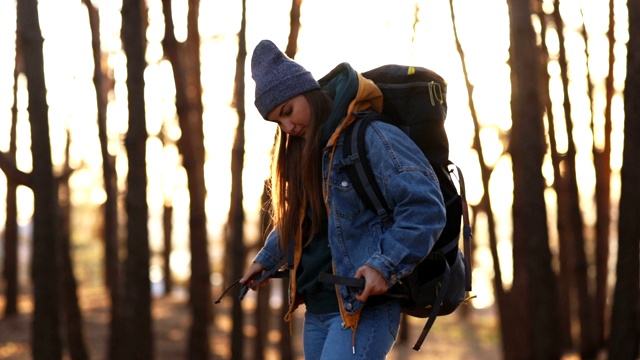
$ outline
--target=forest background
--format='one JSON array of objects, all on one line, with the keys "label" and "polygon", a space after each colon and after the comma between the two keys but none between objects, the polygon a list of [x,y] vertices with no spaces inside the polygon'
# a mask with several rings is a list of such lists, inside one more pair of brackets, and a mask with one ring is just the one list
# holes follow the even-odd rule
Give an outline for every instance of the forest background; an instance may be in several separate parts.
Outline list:
[{"label": "forest background", "polygon": [[5,176],[0,176],[0,214],[2,277],[0,304],[0,357],[13,359],[158,358],[299,358],[299,316],[292,334],[280,319],[285,287],[278,281],[240,303],[234,293],[214,307],[215,296],[240,275],[261,244],[265,230],[263,188],[275,126],[263,121],[253,106],[253,85],[249,70],[250,52],[260,39],[269,38],[319,78],[344,60],[361,72],[389,63],[424,66],[441,74],[448,81],[448,118],[445,124],[450,140],[450,158],[463,169],[473,225],[473,293],[476,297],[454,315],[440,319],[419,353],[408,351],[422,323],[405,318],[394,358],[560,359],[564,357],[630,359],[638,358],[639,322],[640,116],[637,101],[640,95],[640,2],[581,0],[484,1],[461,0],[343,1],[292,0],[215,2],[210,0],[21,0],[0,2],[0,165]]}]

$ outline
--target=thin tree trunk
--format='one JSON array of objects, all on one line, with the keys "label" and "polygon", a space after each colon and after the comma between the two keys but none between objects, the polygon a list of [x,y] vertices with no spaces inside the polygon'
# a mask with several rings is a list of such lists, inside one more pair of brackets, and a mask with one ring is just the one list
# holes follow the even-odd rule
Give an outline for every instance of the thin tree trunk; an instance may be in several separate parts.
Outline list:
[{"label": "thin tree trunk", "polygon": [[71,194],[71,190],[69,184],[69,178],[71,171],[69,164],[69,153],[70,137],[67,135],[67,142],[65,150],[65,173],[57,179],[60,209],[59,216],[61,247],[61,255],[62,265],[61,274],[63,315],[66,327],[70,358],[73,360],[83,360],[88,359],[88,354],[85,342],[82,313],[79,306],[77,292],[77,282],[74,273],[71,253],[70,236],[71,206],[70,198]]},{"label": "thin tree trunk", "polygon": [[[512,291],[522,291],[526,296],[517,305],[524,315],[522,319],[510,319],[515,326],[509,328],[515,330],[529,327],[530,337],[525,339],[518,337],[514,340],[522,347],[515,349],[517,359],[560,359],[560,342],[557,324],[557,296],[556,279],[551,267],[551,256],[548,240],[546,208],[544,199],[545,181],[541,171],[545,151],[542,104],[536,79],[538,72],[538,52],[535,33],[531,21],[530,1],[512,0],[508,1],[511,33],[510,63],[512,71],[512,101],[511,105],[513,121],[511,132],[510,151],[512,156],[514,184],[513,221],[514,264],[514,281]],[[516,326],[515,320],[521,320]],[[516,306],[515,301],[511,306]]]},{"label": "thin tree trunk", "polygon": [[94,70],[93,81],[96,94],[97,116],[98,133],[102,158],[103,179],[106,198],[104,205],[104,221],[103,225],[105,257],[105,271],[106,285],[109,290],[111,305],[111,316],[107,358],[114,358],[110,354],[116,354],[121,342],[122,300],[120,274],[119,242],[118,235],[118,202],[117,173],[115,169],[115,157],[110,154],[108,150],[107,118],[106,113],[108,91],[102,67],[102,55],[100,37],[100,19],[98,11],[90,0],[82,0],[87,9],[92,38],[92,50]]},{"label": "thin tree trunk", "polygon": [[17,39],[25,54],[25,74],[28,80],[29,105],[28,106],[31,135],[33,166],[31,177],[34,195],[32,276],[34,291],[34,307],[32,327],[32,355],[35,360],[44,359],[61,359],[62,349],[60,329],[60,291],[59,287],[60,249],[57,229],[57,193],[52,168],[45,80],[44,76],[43,43],[36,0],[21,0],[17,6]]},{"label": "thin tree trunk", "polygon": [[115,157],[108,152],[108,145],[107,118],[106,114],[108,86],[102,68],[102,55],[100,39],[100,20],[98,11],[89,0],[82,0],[87,8],[92,37],[92,48],[94,68],[93,81],[96,94],[97,116],[98,133],[102,158],[103,179],[106,198],[103,206],[104,216],[103,229],[104,233],[105,263],[105,282],[109,291],[111,306],[111,316],[107,357],[112,359],[118,352],[122,343],[122,291],[120,275],[120,268],[118,228],[118,202],[117,173],[115,169]]},{"label": "thin tree trunk", "polygon": [[172,65],[176,87],[176,105],[182,136],[178,143],[178,147],[183,157],[183,165],[187,173],[190,198],[190,248],[192,257],[190,287],[190,304],[192,312],[192,323],[190,331],[188,350],[190,359],[208,358],[210,352],[209,345],[208,326],[213,319],[210,283],[210,268],[207,244],[206,215],[204,204],[206,193],[204,178],[204,160],[205,156],[202,120],[203,107],[202,102],[202,88],[200,78],[200,40],[198,28],[199,0],[189,0],[188,25],[188,36],[183,48],[175,40],[170,0],[163,0],[163,11],[165,19],[165,35],[163,41],[163,50]]},{"label": "thin tree trunk", "polygon": [[559,227],[566,227],[559,230],[559,234],[568,236],[566,240],[569,246],[568,250],[572,277],[576,292],[576,304],[580,328],[580,352],[583,359],[593,359],[596,355],[595,326],[592,309],[592,297],[588,290],[587,261],[585,251],[585,242],[583,232],[583,223],[579,201],[575,160],[576,156],[576,151],[573,133],[572,108],[569,95],[568,63],[565,48],[565,39],[563,34],[564,23],[560,14],[559,1],[554,1],[555,8],[553,15],[559,39],[559,57],[558,61],[560,66],[564,97],[563,102],[567,140],[568,146],[567,153],[562,156],[563,171],[556,173],[556,182],[560,182],[560,192],[558,196],[559,201],[565,199],[564,206],[558,206],[559,222]]},{"label": "thin tree trunk", "polygon": [[627,77],[625,82],[624,97],[625,116],[623,161],[621,171],[621,192],[619,208],[618,233],[618,260],[616,272],[616,281],[612,311],[609,356],[610,360],[637,359],[639,355],[639,346],[640,332],[639,328],[640,316],[640,261],[639,257],[640,245],[640,180],[640,168],[638,164],[640,157],[640,103],[636,100],[640,99],[640,1],[629,1],[627,5],[629,13],[629,39],[627,45]]},{"label": "thin tree trunk", "polygon": [[[571,290],[575,288],[571,275],[572,273],[570,247],[566,241],[571,240],[571,236],[564,233],[567,227],[560,224],[567,207],[565,197],[566,191],[560,186],[564,183],[559,180],[553,183],[557,196],[558,209],[557,212],[557,225],[559,232],[558,240],[559,242],[559,276],[558,283],[559,305],[559,317],[558,321],[561,335],[561,349],[570,351],[573,347],[573,342],[571,325],[572,321],[571,304],[576,301],[570,296],[576,292]],[[555,127],[555,121],[549,89],[550,77],[545,65],[549,63],[549,54],[546,41],[547,31],[547,24],[549,21],[540,7],[538,14],[541,19],[541,39],[540,64],[542,64],[540,71],[540,85],[541,93],[546,111],[548,122],[548,128],[549,146],[554,174],[560,174],[560,155],[558,154]]]},{"label": "thin tree trunk", "polygon": [[[245,217],[243,206],[242,173],[244,167],[245,141],[244,127],[246,119],[244,90],[245,66],[247,54],[246,45],[246,1],[242,0],[242,16],[240,30],[238,36],[238,52],[236,64],[234,99],[234,103],[238,116],[238,123],[234,140],[231,159],[231,174],[232,178],[231,197],[228,225],[227,247],[231,264],[231,277],[236,278],[241,277],[245,266],[244,236],[243,229]],[[235,296],[232,308],[232,320],[233,324],[231,336],[231,353],[234,358],[242,359],[244,352],[243,317],[242,306],[237,296]]]},{"label": "thin tree trunk", "polygon": [[105,273],[107,287],[112,291],[117,291],[119,262],[118,253],[118,240],[117,231],[118,227],[117,216],[117,174],[115,170],[115,157],[108,152],[108,141],[106,117],[107,97],[107,85],[104,80],[105,75],[102,69],[102,55],[100,37],[100,20],[98,11],[93,5],[91,0],[82,0],[87,8],[92,37],[92,47],[94,71],[93,76],[93,81],[96,92],[97,115],[98,132],[103,165],[103,176],[106,199],[104,206]]},{"label": "thin tree trunk", "polygon": [[[189,351],[189,359],[207,359],[210,353],[208,324],[212,323],[213,317],[210,278],[210,268],[207,241],[207,224],[205,206],[206,190],[204,172],[205,151],[204,147],[202,89],[200,77],[200,35],[198,29],[199,8],[200,0],[190,0],[188,13],[187,64],[187,74],[189,100],[188,135],[190,142],[186,143],[182,137],[179,142],[180,151],[184,154],[184,164],[187,171],[190,196],[190,228],[191,236],[190,247],[192,259],[190,287],[190,302],[192,307],[193,323],[190,330]],[[180,117],[181,128],[185,129],[183,121],[188,118]]]},{"label": "thin tree trunk", "polygon": [[487,217],[489,234],[489,243],[493,261],[494,278],[493,282],[497,308],[499,313],[505,315],[499,316],[500,326],[504,339],[502,343],[504,353],[513,353],[509,346],[518,344],[506,338],[514,337],[517,334],[510,330],[509,313],[509,302],[507,302],[508,296],[505,292],[504,286],[502,280],[502,272],[499,260],[495,219],[493,214],[489,189],[489,183],[492,171],[485,161],[483,149],[480,137],[480,132],[481,126],[476,111],[475,104],[473,98],[473,86],[470,81],[466,64],[466,60],[464,52],[458,36],[454,9],[452,0],[449,3],[452,24],[457,50],[461,60],[463,74],[465,79],[468,99],[468,105],[474,125],[474,136],[473,147],[476,153],[480,167],[483,190],[483,195],[477,209],[485,213]]},{"label": "thin tree trunk", "polygon": [[[7,182],[5,231],[4,234],[5,239],[4,244],[4,262],[2,276],[4,281],[5,301],[4,318],[18,314],[17,303],[17,299],[19,286],[18,281],[18,256],[17,252],[18,242],[17,207],[17,184],[11,176],[6,176]],[[18,80],[19,74],[23,72],[23,61],[21,45],[17,41],[16,52],[16,58],[14,72],[14,76],[12,116],[11,121],[9,150],[7,155],[14,163],[16,159],[16,150],[17,116],[18,115],[17,102]]]},{"label": "thin tree trunk", "polygon": [[[271,290],[272,288],[270,284],[267,284],[258,291],[257,306],[257,310],[255,314],[257,333],[254,349],[254,355],[256,360],[261,360],[265,358],[265,350],[267,342],[269,329],[269,320],[272,316],[270,304]],[[261,238],[265,238],[272,228],[270,218],[270,199],[268,193],[268,182],[265,181],[261,197],[260,230]]]},{"label": "thin tree trunk", "polygon": [[300,12],[302,0],[292,0],[290,15],[290,29],[287,46],[285,53],[288,56],[293,59],[297,51],[297,42],[301,23],[300,22]]},{"label": "thin tree trunk", "polygon": [[163,223],[164,245],[163,253],[164,265],[164,291],[166,295],[171,293],[173,287],[171,267],[171,261],[170,263],[172,248],[172,232],[173,228],[172,224],[173,212],[173,208],[170,204],[165,204],[163,208]]},{"label": "thin tree trunk", "polygon": [[129,126],[125,141],[128,163],[126,203],[127,218],[127,255],[125,263],[125,288],[123,313],[124,335],[122,339],[124,356],[119,358],[134,359],[150,359],[154,358],[151,307],[151,295],[149,273],[150,252],[149,247],[147,191],[146,162],[146,142],[147,138],[144,93],[145,89],[144,78],[144,71],[146,67],[145,54],[146,43],[144,21],[144,2],[140,0],[123,0],[122,11],[122,39],[127,60],[127,78],[129,121]]},{"label": "thin tree trunk", "polygon": [[610,223],[611,219],[611,168],[610,164],[611,158],[612,104],[614,93],[614,67],[615,57],[614,48],[615,44],[614,29],[614,0],[609,0],[609,25],[607,33],[608,43],[608,73],[605,81],[606,99],[604,118],[603,141],[601,150],[595,141],[596,129],[592,126],[592,131],[594,135],[593,154],[596,179],[595,191],[597,215],[596,224],[596,243],[595,247],[596,265],[596,284],[594,305],[596,328],[596,340],[599,348],[605,346],[607,334],[607,309],[609,262]]}]

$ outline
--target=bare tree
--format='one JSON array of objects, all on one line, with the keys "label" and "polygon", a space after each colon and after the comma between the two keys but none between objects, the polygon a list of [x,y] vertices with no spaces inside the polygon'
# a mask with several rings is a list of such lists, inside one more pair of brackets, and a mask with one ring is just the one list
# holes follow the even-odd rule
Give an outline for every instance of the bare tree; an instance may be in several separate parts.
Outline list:
[{"label": "bare tree", "polygon": [[[596,178],[596,186],[595,190],[597,214],[596,227],[596,244],[595,248],[596,264],[596,282],[594,302],[596,329],[596,339],[599,347],[603,347],[605,343],[607,324],[606,318],[607,308],[609,265],[608,261],[609,257],[611,210],[611,143],[612,121],[612,104],[615,91],[614,86],[614,67],[615,57],[614,48],[615,44],[614,29],[615,24],[614,17],[614,0],[609,0],[609,25],[607,33],[608,45],[608,71],[605,83],[606,94],[605,119],[603,134],[604,143],[602,149],[598,149],[596,140],[593,144],[593,155]],[[595,140],[596,130],[591,122],[592,130]]]},{"label": "bare tree", "polygon": [[639,355],[640,331],[638,325],[640,321],[640,261],[639,256],[640,242],[640,171],[638,164],[640,157],[640,104],[637,100],[640,96],[640,2],[630,0],[627,4],[629,15],[629,39],[627,45],[627,76],[625,81],[624,98],[625,113],[623,163],[621,170],[621,192],[619,208],[618,233],[618,261],[616,271],[617,278],[615,287],[611,321],[611,332],[609,348],[609,358],[613,360],[622,359],[636,359]]},{"label": "bare tree", "polygon": [[203,111],[202,98],[202,89],[200,77],[200,39],[198,28],[199,0],[189,0],[187,43],[179,44],[175,39],[170,0],[163,0],[163,11],[165,19],[165,32],[163,42],[164,53],[172,64],[176,89],[176,105],[182,136],[178,143],[178,148],[183,157],[183,165],[187,173],[190,198],[190,244],[191,256],[190,303],[193,316],[189,339],[189,359],[207,358],[209,354],[208,324],[212,321],[212,313],[210,281],[210,269],[207,245],[206,216],[204,204],[206,196],[206,188],[204,178],[204,163],[205,155],[202,116]]},{"label": "bare tree", "polygon": [[32,277],[34,289],[34,307],[32,333],[32,354],[34,359],[60,359],[62,355],[60,327],[60,296],[59,283],[60,253],[57,226],[57,194],[55,181],[53,176],[48,118],[48,105],[46,99],[46,88],[44,75],[43,40],[39,24],[37,0],[24,0],[17,3],[17,39],[24,53],[24,69],[28,82],[29,103],[28,107],[31,130],[33,169],[29,178],[34,195]]},{"label": "bare tree", "polygon": [[[541,29],[541,47],[539,63],[543,65],[539,68],[540,76],[539,76],[541,96],[547,116],[549,145],[554,173],[555,174],[560,174],[560,156],[557,150],[555,123],[555,118],[552,109],[552,102],[549,90],[550,76],[546,68],[546,64],[550,62],[550,56],[546,41],[548,25],[554,22],[547,20],[548,16],[542,11],[542,6],[537,6],[537,13],[540,19]],[[564,350],[568,350],[572,349],[573,345],[571,320],[572,322],[571,303],[571,297],[573,285],[572,279],[571,254],[570,248],[566,244],[559,246],[559,277],[558,281],[559,311],[558,325],[562,343],[560,347]],[[560,179],[554,182],[554,188],[558,196],[558,208],[567,209],[567,203],[563,183]],[[561,232],[559,242],[564,242],[570,236],[561,231],[568,227],[560,225],[566,217],[560,213],[558,217],[564,219],[557,221],[557,226]]]},{"label": "bare tree", "polygon": [[61,279],[63,319],[66,326],[66,338],[68,343],[69,353],[72,360],[83,360],[88,359],[88,351],[86,346],[82,313],[79,306],[77,291],[77,282],[73,270],[73,265],[71,253],[71,236],[70,232],[71,210],[71,189],[69,185],[69,178],[72,172],[69,162],[69,150],[71,141],[69,131],[67,131],[67,143],[65,149],[65,168],[62,174],[55,179],[58,185],[59,203],[58,219],[61,244]]},{"label": "bare tree", "polygon": [[103,165],[103,176],[106,199],[104,206],[104,228],[106,284],[110,291],[117,291],[119,280],[118,270],[119,266],[118,251],[118,218],[117,202],[118,198],[117,181],[117,174],[115,170],[115,157],[108,152],[107,117],[106,115],[108,84],[105,80],[106,76],[103,70],[103,59],[100,38],[100,19],[98,11],[90,0],[82,0],[87,9],[92,38],[92,49],[94,70],[93,81],[96,93],[97,115],[98,132]]},{"label": "bare tree", "polygon": [[576,170],[576,150],[573,132],[572,105],[569,96],[568,62],[566,53],[564,31],[564,23],[560,14],[559,1],[555,0],[554,5],[553,19],[555,23],[559,40],[559,56],[558,61],[560,66],[563,91],[563,98],[564,118],[568,148],[566,154],[560,154],[556,152],[554,157],[555,179],[554,183],[558,199],[558,229],[560,236],[560,245],[565,253],[570,273],[570,280],[566,285],[571,286],[575,293],[574,300],[570,303],[578,312],[578,322],[580,326],[580,352],[584,359],[594,358],[596,354],[596,346],[592,305],[592,297],[588,290],[587,261],[585,251],[585,242],[583,232],[583,222],[580,209]]},{"label": "bare tree", "polygon": [[[6,176],[7,182],[6,209],[5,229],[4,236],[4,262],[2,274],[2,278],[5,286],[5,303],[4,316],[6,317],[18,314],[17,304],[18,286],[18,256],[17,252],[18,240],[17,207],[17,182],[10,176]],[[15,163],[16,155],[17,115],[18,113],[17,102],[18,80],[19,74],[23,72],[23,62],[21,45],[17,41],[16,52],[16,58],[14,72],[14,79],[13,94],[14,102],[12,108],[12,112],[9,149],[6,155],[11,162]]]},{"label": "bare tree", "polygon": [[98,133],[102,158],[103,179],[106,198],[103,209],[104,213],[103,233],[104,239],[106,285],[109,290],[111,305],[111,316],[108,352],[114,355],[121,342],[120,338],[122,334],[120,330],[122,293],[120,277],[119,243],[118,234],[118,201],[117,174],[115,168],[115,157],[110,154],[108,150],[107,119],[106,113],[107,101],[107,84],[102,67],[102,55],[100,37],[100,19],[98,11],[90,0],[82,0],[87,9],[92,39],[92,49],[94,70],[93,79],[96,95]]},{"label": "bare tree", "polygon": [[302,0],[292,0],[290,15],[290,29],[287,46],[285,52],[285,54],[293,59],[297,51],[297,43],[300,27],[300,12]]},{"label": "bare tree", "polygon": [[144,19],[147,11],[143,11],[145,2],[141,0],[124,0],[122,7],[122,31],[121,35],[127,60],[127,77],[129,125],[125,141],[128,163],[126,203],[127,219],[127,255],[125,263],[123,318],[123,340],[122,352],[111,353],[111,358],[142,359],[153,359],[153,343],[149,270],[150,253],[149,246],[146,165],[146,142],[147,138],[144,93],[144,71],[146,67],[145,54],[146,45]]},{"label": "bare tree", "polygon": [[506,359],[560,359],[560,345],[557,325],[557,296],[556,279],[551,267],[551,256],[548,239],[546,208],[544,198],[545,182],[541,170],[545,151],[542,104],[537,80],[538,68],[538,50],[536,46],[536,37],[531,21],[530,1],[512,0],[508,2],[511,34],[510,58],[512,91],[512,125],[509,151],[512,157],[514,182],[513,221],[514,277],[512,292],[517,295],[510,299],[510,308],[514,310],[508,314],[501,313],[501,317],[508,316],[509,328],[502,331]]},{"label": "bare tree", "polygon": [[[246,43],[246,1],[242,0],[242,15],[240,29],[238,36],[238,51],[234,87],[234,105],[238,116],[238,120],[231,158],[231,174],[232,178],[231,197],[227,229],[227,237],[226,246],[231,264],[231,277],[236,278],[241,277],[245,266],[244,235],[243,228],[245,220],[245,215],[243,207],[242,172],[244,167],[245,141],[245,99],[244,95],[245,89],[244,82],[245,74],[244,70],[247,56]],[[233,296],[234,300],[232,308],[232,320],[233,324],[231,336],[231,353],[234,358],[243,359],[244,348],[243,319],[242,305],[237,295]],[[236,288],[234,295],[239,294]]]}]

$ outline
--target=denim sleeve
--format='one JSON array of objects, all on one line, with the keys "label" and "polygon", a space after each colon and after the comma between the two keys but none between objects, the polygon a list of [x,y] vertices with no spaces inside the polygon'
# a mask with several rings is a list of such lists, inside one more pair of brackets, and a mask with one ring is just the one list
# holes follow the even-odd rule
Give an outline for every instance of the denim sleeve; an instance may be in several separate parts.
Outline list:
[{"label": "denim sleeve", "polygon": [[269,234],[266,239],[263,247],[256,256],[253,261],[263,265],[267,270],[279,264],[279,261],[282,257],[284,255],[281,249],[279,242],[277,229],[273,229]]},{"label": "denim sleeve", "polygon": [[425,257],[434,245],[446,223],[446,210],[437,178],[430,164],[421,151],[401,130],[394,126],[375,121],[367,130],[366,137],[367,155],[371,163],[374,174],[393,216],[393,224],[380,236],[379,252],[374,253],[366,263],[379,270],[391,285],[411,272],[416,265]]}]

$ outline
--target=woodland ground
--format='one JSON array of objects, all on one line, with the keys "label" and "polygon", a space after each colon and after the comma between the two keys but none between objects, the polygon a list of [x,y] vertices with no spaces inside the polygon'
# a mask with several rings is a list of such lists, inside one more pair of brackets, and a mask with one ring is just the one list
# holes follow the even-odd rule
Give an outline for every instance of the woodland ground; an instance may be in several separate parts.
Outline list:
[{"label": "woodland ground", "polygon": [[[420,352],[416,352],[411,349],[424,323],[424,319],[411,319],[407,343],[397,343],[388,358],[392,360],[443,359],[464,359],[493,360],[500,359],[499,342],[496,317],[491,309],[485,310],[471,309],[465,320],[457,313],[437,319]],[[155,358],[159,360],[170,359],[186,359],[185,353],[190,317],[186,296],[170,296],[153,298],[153,319],[155,338]],[[105,291],[101,288],[84,289],[79,292],[84,319],[84,328],[90,359],[104,359],[106,344],[108,338],[109,302]],[[29,341],[30,337],[32,302],[30,296],[22,295],[19,301],[19,315],[10,318],[0,319],[0,359],[22,360],[31,359]],[[212,359],[231,359],[228,333],[231,328],[231,323],[226,313],[231,302],[227,301],[213,307],[216,313],[215,324],[211,326]],[[273,342],[281,336],[275,329],[268,334],[269,342],[266,359],[280,359]],[[300,341],[301,322],[298,316],[294,325],[294,343],[298,345]],[[253,359],[250,339],[245,349],[245,359]],[[245,333],[249,335],[256,331],[252,326],[245,326]],[[4,309],[4,297],[0,297],[0,309]],[[274,315],[272,325],[279,321],[279,315]],[[301,351],[298,346],[293,346],[298,355]],[[296,314],[302,314],[302,308]]]}]

